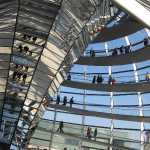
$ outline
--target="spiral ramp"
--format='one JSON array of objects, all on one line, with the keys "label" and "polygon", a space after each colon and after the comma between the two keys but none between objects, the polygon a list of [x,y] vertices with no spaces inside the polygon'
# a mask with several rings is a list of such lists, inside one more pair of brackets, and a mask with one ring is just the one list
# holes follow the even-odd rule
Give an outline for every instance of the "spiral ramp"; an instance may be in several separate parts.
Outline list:
[{"label": "spiral ramp", "polygon": [[[140,97],[142,93],[149,93],[150,87],[149,81],[139,80],[137,75],[136,80],[119,82],[112,85],[105,82],[100,84],[94,84],[86,80],[66,80],[67,74],[74,64],[90,66],[109,66],[109,68],[116,66],[128,65],[138,63],[142,63],[149,60],[149,45],[143,45],[135,50],[134,48],[143,41],[136,44],[132,44],[133,49],[130,53],[115,56],[111,56],[112,50],[106,54],[104,52],[92,57],[83,54],[88,45],[100,42],[105,44],[112,41],[122,38],[127,37],[144,29],[148,32],[150,25],[149,18],[145,19],[149,15],[149,3],[145,0],[132,0],[135,6],[129,5],[121,0],[106,0],[102,1],[94,0],[82,0],[78,1],[72,0],[13,0],[7,1],[2,0],[0,3],[0,57],[0,67],[1,71],[0,76],[1,80],[0,89],[1,106],[0,113],[1,118],[0,125],[0,146],[4,149],[30,149],[34,148],[59,149],[68,145],[72,145],[71,148],[77,147],[83,149],[125,149],[134,150],[144,148],[145,150],[149,148],[149,141],[143,141],[144,132],[148,133],[150,132],[144,129],[144,124],[149,124],[149,115],[144,117],[142,107],[142,99],[139,104],[139,114],[135,115],[130,115],[113,113],[113,101],[111,100],[110,112],[88,110],[77,108],[57,105],[50,102],[59,90],[60,85],[63,87],[87,91],[107,92],[112,97],[114,92],[135,93]],[[75,132],[81,132],[77,134],[65,131],[62,135],[54,130],[58,127],[56,114],[59,112],[81,116],[87,116],[92,117],[103,118],[111,120],[112,124],[105,136],[101,133],[96,140],[85,137],[83,132],[86,128],[84,125],[84,117],[79,130],[75,128]],[[136,131],[141,134],[138,140],[114,137],[115,129],[113,125],[113,120],[129,121],[139,123],[141,127]],[[52,121],[47,120],[42,130],[38,128],[43,122],[42,117],[49,109],[54,112],[55,119]],[[136,6],[137,6],[142,13],[137,13]],[[134,67],[135,77],[137,73],[136,67]],[[39,136],[43,134],[44,140]],[[73,127],[78,127],[75,123]],[[142,17],[143,12],[146,16]],[[124,131],[123,127],[121,130]]]}]

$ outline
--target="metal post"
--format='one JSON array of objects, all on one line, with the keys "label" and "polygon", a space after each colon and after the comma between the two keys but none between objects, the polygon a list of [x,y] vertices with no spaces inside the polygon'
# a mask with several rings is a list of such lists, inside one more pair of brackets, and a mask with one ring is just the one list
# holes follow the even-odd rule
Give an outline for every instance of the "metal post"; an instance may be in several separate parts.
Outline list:
[{"label": "metal post", "polygon": [[[139,114],[140,116],[144,116],[143,111],[143,104],[142,97],[140,92],[137,92],[139,107]],[[140,125],[140,132],[141,130],[140,136],[141,146],[140,150],[144,150],[144,137],[143,133],[144,131],[144,122],[141,122]],[[134,72],[135,82],[139,82],[139,80],[136,64],[134,63],[132,64]],[[125,40],[127,45],[131,45],[130,44],[129,40],[127,36],[125,36]]]},{"label": "metal post", "polygon": [[[110,144],[114,143],[113,142],[113,134],[114,126],[114,122],[112,118],[111,120],[111,124],[110,129],[111,133],[110,138]],[[114,102],[113,97],[113,92],[110,92],[110,112],[113,113]],[[106,55],[109,56],[108,47],[108,45],[106,41],[105,44]],[[111,75],[112,75],[112,68],[110,65],[108,68],[108,74]],[[112,148],[110,145],[109,150],[112,150]]]},{"label": "metal post", "polygon": [[[57,112],[56,107],[54,111],[54,116],[52,128],[51,133],[49,146],[49,150],[53,149],[52,148],[52,146],[53,142],[52,144],[55,132],[55,128],[56,122]],[[57,93],[58,95],[58,92]]]},{"label": "metal post", "polygon": [[[81,137],[82,137],[86,136],[84,134],[85,129],[84,124],[85,126],[85,117],[86,116],[82,115],[82,124],[81,133]],[[86,101],[86,90],[82,91],[84,92],[83,95],[83,110],[86,110],[86,105],[85,107]],[[84,80],[86,80],[86,75],[87,77],[86,71],[87,73],[87,68],[88,67],[84,66]],[[79,147],[80,150],[82,149],[82,140],[80,140]],[[85,56],[85,53],[84,54]]]}]

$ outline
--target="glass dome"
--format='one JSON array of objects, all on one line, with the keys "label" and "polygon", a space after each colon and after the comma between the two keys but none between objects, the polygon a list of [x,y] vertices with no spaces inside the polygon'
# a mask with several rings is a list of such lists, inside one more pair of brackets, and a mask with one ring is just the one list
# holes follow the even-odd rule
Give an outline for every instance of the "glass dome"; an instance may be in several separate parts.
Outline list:
[{"label": "glass dome", "polygon": [[149,10],[150,6],[149,2],[145,0],[132,0],[128,1],[118,0],[47,0],[1,0],[0,5],[0,71],[0,129],[0,148],[5,149],[18,150],[16,149],[25,150],[39,149],[46,150],[75,150],[79,149],[84,150],[146,150],[150,149],[150,104],[149,100],[150,86],[150,76],[149,65],[150,61],[149,40],[150,14]]}]

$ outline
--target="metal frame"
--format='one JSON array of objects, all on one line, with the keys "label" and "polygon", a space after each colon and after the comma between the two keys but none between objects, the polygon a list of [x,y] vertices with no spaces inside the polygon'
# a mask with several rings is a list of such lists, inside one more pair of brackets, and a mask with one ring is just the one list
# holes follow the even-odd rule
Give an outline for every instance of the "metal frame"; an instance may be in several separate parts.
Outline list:
[{"label": "metal frame", "polygon": [[[64,59],[58,69],[54,77],[53,76],[53,80],[48,84],[50,85],[47,89],[44,95],[46,95],[47,92],[51,85],[51,82],[52,84],[54,80],[57,75],[58,72],[59,74],[60,69],[61,69],[65,62],[67,57],[68,57],[69,54],[72,49],[72,47],[74,43],[73,43],[69,50],[68,51]],[[85,25],[79,33],[78,35],[80,35],[83,31],[84,27],[86,27],[86,23]],[[43,101],[45,96],[44,96],[42,101],[41,102],[41,103],[38,108],[40,108],[41,105]],[[79,36],[78,36],[75,40],[79,38]],[[31,125],[32,123],[34,119],[31,121]],[[35,115],[36,115],[38,111],[37,111]],[[89,20],[87,22],[91,19],[90,17]],[[91,14],[91,16],[92,16],[92,15]]]},{"label": "metal frame", "polygon": [[[139,107],[139,114],[140,116],[144,116],[143,111],[143,107],[142,109],[143,105],[143,102],[141,94],[141,92],[137,92]],[[141,150],[144,150],[144,144],[143,146],[144,142],[143,132],[144,130],[144,122],[142,122],[140,123],[141,137]],[[136,63],[133,63],[132,66],[133,66],[135,81],[138,82],[139,82],[139,80],[137,68]],[[130,45],[130,42],[127,36],[126,35],[125,40],[127,45]]]},{"label": "metal frame", "polygon": [[[48,38],[48,37],[47,35],[47,40],[45,40],[45,43],[43,47],[41,48],[43,48],[40,52],[37,62],[34,69],[32,77],[30,81],[30,84],[29,85],[26,93],[25,96],[22,107],[18,116],[17,122],[15,128],[16,130],[18,123],[19,120],[23,109],[24,103],[26,100],[30,87],[35,74],[37,66],[38,66],[38,62],[39,62],[43,51],[47,42]],[[12,136],[11,143],[9,144],[11,144],[14,137],[16,131],[14,129],[14,132]],[[49,33],[53,25],[53,24],[52,24],[48,32],[46,33]],[[19,10],[17,14],[18,16],[19,14]],[[55,17],[53,18],[55,18],[57,14],[55,14]],[[51,18],[50,21],[52,21]],[[17,28],[17,23],[16,26]],[[54,19],[53,22],[54,23]]]},{"label": "metal frame", "polygon": [[[113,111],[114,103],[113,96],[113,92],[110,92],[110,108],[111,114]],[[111,126],[110,127],[111,131],[110,144],[114,143],[113,142],[113,132],[114,126],[113,119],[111,119]],[[109,55],[108,48],[108,44],[105,42],[106,55],[108,56]],[[109,66],[108,69],[108,74],[111,75],[112,75],[112,66]],[[109,150],[112,150],[112,147],[109,147]]]},{"label": "metal frame", "polygon": [[[20,0],[16,0],[19,2],[17,2],[18,4],[18,8],[16,12],[17,12],[16,19],[16,21],[14,31],[13,40],[11,48],[11,51],[10,60],[8,61],[11,62],[11,57],[13,56],[11,56],[13,52],[14,45],[16,33],[18,21],[19,12],[20,8]],[[10,65],[10,62],[9,64],[9,67],[7,77],[7,81],[5,90],[5,94],[2,108],[2,112],[0,120],[0,128],[2,124],[2,122],[3,114],[5,102],[6,100],[7,90],[9,77]]]}]

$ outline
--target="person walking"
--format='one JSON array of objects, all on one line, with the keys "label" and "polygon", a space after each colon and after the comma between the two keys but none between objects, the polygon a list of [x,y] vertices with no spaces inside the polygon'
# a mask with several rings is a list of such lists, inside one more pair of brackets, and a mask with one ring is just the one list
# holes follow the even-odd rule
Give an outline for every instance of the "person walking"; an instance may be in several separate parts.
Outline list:
[{"label": "person walking", "polygon": [[93,134],[94,140],[96,140],[97,134],[97,129],[96,127]]},{"label": "person walking", "polygon": [[27,76],[27,73],[24,73],[23,76],[23,84],[25,84]]},{"label": "person walking", "polygon": [[70,102],[70,108],[72,108],[72,103],[73,105],[74,101],[73,99],[75,98],[71,97],[69,104]]},{"label": "person walking", "polygon": [[122,55],[124,53],[124,49],[125,49],[123,45],[119,48],[120,55]]},{"label": "person walking", "polygon": [[95,74],[92,81],[93,85],[96,81],[96,75]]},{"label": "person walking", "polygon": [[63,103],[64,107],[67,103],[67,96],[64,96]]},{"label": "person walking", "polygon": [[87,129],[87,138],[90,139],[91,139],[91,128],[89,126]]},{"label": "person walking", "polygon": [[144,41],[144,45],[145,47],[148,46],[148,38],[144,38],[143,43]]},{"label": "person walking", "polygon": [[103,81],[102,75],[100,75],[102,74],[98,75],[97,79],[97,83],[102,83]]},{"label": "person walking", "polygon": [[67,81],[68,79],[70,82],[71,78],[71,74],[69,73],[67,77]]},{"label": "person walking", "polygon": [[63,130],[64,124],[62,120],[59,124],[59,126],[56,132],[63,133],[65,132]]},{"label": "person walking", "polygon": [[58,104],[59,106],[60,100],[60,95],[57,95],[56,104]]}]

